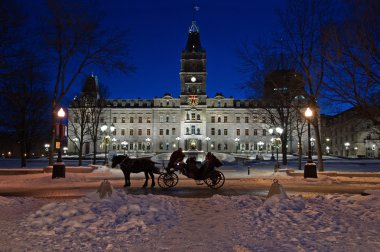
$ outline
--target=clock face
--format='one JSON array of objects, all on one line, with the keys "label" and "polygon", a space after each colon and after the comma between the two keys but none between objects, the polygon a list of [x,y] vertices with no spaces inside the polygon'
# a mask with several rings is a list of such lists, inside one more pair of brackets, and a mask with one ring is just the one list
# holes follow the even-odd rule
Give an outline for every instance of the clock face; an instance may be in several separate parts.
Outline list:
[{"label": "clock face", "polygon": [[191,79],[192,82],[195,82],[196,81],[196,77],[192,76]]}]

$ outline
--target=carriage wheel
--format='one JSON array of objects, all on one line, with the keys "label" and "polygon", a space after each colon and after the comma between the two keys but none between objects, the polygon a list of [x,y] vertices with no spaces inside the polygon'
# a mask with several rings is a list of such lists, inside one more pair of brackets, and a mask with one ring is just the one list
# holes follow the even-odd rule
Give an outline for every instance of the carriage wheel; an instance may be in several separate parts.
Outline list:
[{"label": "carriage wheel", "polygon": [[161,188],[167,188],[174,187],[178,182],[178,176],[174,173],[161,173],[159,177],[158,178],[158,183]]},{"label": "carriage wheel", "polygon": [[219,188],[223,186],[225,181],[225,178],[223,173],[217,170],[213,170],[215,171],[211,171],[208,175],[208,178],[204,180],[207,185],[211,188],[215,189]]}]

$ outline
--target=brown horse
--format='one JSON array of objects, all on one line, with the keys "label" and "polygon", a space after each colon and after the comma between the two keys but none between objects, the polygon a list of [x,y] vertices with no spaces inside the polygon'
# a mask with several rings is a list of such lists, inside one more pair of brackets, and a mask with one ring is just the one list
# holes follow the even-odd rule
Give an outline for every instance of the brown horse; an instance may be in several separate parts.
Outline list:
[{"label": "brown horse", "polygon": [[155,185],[154,173],[159,174],[159,170],[156,166],[155,168],[155,163],[149,159],[143,158],[132,159],[127,156],[120,155],[118,156],[114,156],[112,159],[112,163],[111,167],[113,168],[118,164],[119,164],[125,178],[125,183],[124,187],[128,187],[131,185],[130,180],[130,173],[137,173],[144,172],[145,174],[145,182],[143,186],[144,187],[146,187],[148,183],[149,176],[147,175],[149,174],[151,179],[152,179],[151,187],[154,187]]}]

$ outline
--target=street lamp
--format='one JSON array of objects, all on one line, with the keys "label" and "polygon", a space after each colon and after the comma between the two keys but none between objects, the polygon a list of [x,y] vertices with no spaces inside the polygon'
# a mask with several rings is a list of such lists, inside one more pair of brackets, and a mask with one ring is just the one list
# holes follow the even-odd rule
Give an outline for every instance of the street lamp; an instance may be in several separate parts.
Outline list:
[{"label": "street lamp", "polygon": [[[278,157],[279,149],[281,145],[281,138],[279,137],[273,139],[272,138],[272,143],[273,145],[276,149],[276,163],[274,168],[276,172],[280,167],[280,165],[278,161]],[[279,136],[283,133],[283,129],[280,127],[276,127],[268,130],[270,134],[274,134],[275,133]]]},{"label": "street lamp", "polygon": [[113,148],[114,151],[116,149],[116,146],[115,148],[117,140],[115,137],[111,139],[112,144]]},{"label": "street lamp", "polygon": [[[109,135],[110,134],[115,130],[115,128],[113,124],[108,128],[109,127],[105,124],[101,126],[101,129],[102,133],[106,133],[106,134],[103,138],[103,143],[105,147],[105,159],[104,163],[107,167],[108,165],[108,146],[110,143],[111,139]],[[108,133],[107,130],[107,129],[109,129]]]},{"label": "street lamp", "polygon": [[326,138],[326,154],[329,155],[329,151],[330,149],[329,145],[330,141],[330,138]]},{"label": "street lamp", "polygon": [[[77,154],[78,151],[79,153],[78,143],[79,139],[76,137],[73,139],[75,152]],[[79,158],[79,154],[78,152],[78,156]]]},{"label": "street lamp", "polygon": [[208,142],[210,141],[210,137],[206,137],[205,139],[206,143],[206,149],[208,153]]},{"label": "street lamp", "polygon": [[233,139],[235,140],[236,148],[236,154],[238,149],[240,139],[238,138]]},{"label": "street lamp", "polygon": [[316,138],[310,138],[311,144],[311,154],[313,157],[314,153],[315,139]]},{"label": "street lamp", "polygon": [[150,144],[151,140],[149,137],[145,139],[145,140],[147,144],[147,148],[146,148],[149,153],[150,148]]},{"label": "street lamp", "polygon": [[176,137],[178,148],[180,147],[180,143],[181,137]]},{"label": "street lamp", "polygon": [[348,142],[344,143],[344,144],[346,151],[346,156],[348,157],[349,152],[349,148],[350,144],[351,143]]},{"label": "street lamp", "polygon": [[58,127],[56,127],[56,131],[58,131],[58,137],[56,133],[56,147],[58,150],[58,155],[56,163],[53,165],[52,178],[61,178],[59,177],[65,178],[65,165],[63,161],[62,160],[61,144],[62,140],[63,140],[65,127],[62,123],[62,120],[65,116],[65,112],[62,107],[60,109],[57,114],[57,115],[59,119]]},{"label": "street lamp", "polygon": [[127,146],[128,148],[128,142],[124,141],[122,143],[121,141],[122,148],[124,151],[124,155],[125,157]]},{"label": "street lamp", "polygon": [[308,107],[305,112],[305,116],[308,122],[308,163],[312,163],[311,148],[311,137],[310,122],[311,118],[313,114],[313,113],[309,107]]},{"label": "street lamp", "polygon": [[68,147],[63,147],[63,150],[66,157],[67,155]]},{"label": "street lamp", "polygon": [[262,147],[264,144],[265,143],[261,141],[260,140],[257,144],[259,148],[259,155],[261,159],[261,155]]},{"label": "street lamp", "polygon": [[311,149],[311,138],[310,121],[313,114],[312,110],[308,107],[305,112],[305,116],[307,120],[308,124],[308,159],[305,165],[304,176],[304,178],[310,177],[317,178],[316,165],[312,160]]}]

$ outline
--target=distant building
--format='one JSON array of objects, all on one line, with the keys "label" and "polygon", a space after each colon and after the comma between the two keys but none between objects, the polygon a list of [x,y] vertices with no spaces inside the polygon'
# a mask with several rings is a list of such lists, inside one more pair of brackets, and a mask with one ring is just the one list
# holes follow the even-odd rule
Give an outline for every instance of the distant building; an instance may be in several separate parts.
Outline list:
[{"label": "distant building", "polygon": [[304,87],[304,83],[301,75],[294,70],[274,70],[265,77],[264,88],[264,100],[270,103],[272,101],[276,101],[285,97],[289,96],[290,99],[293,99],[298,96],[303,98],[307,97]]},{"label": "distant building", "polygon": [[[106,106],[100,119],[101,123],[115,128],[111,135],[110,151],[122,153],[124,147],[126,152],[153,152],[157,153],[170,152],[180,147],[186,150],[245,153],[249,155],[261,153],[271,153],[272,137],[268,131],[269,127],[264,111],[256,101],[228,98],[219,93],[212,97],[208,97],[206,93],[206,82],[207,78],[206,63],[206,51],[201,44],[199,29],[194,20],[189,29],[186,47],[182,50],[180,68],[180,95],[178,99],[170,94],[165,94],[162,98],[144,99],[113,99],[107,100]],[[94,94],[93,90],[97,88],[97,77],[91,76],[86,83],[83,92],[88,92]],[[92,153],[93,148],[90,141],[85,141],[84,154]],[[297,150],[297,142],[290,142],[289,150]],[[74,152],[75,148],[72,141],[69,141],[69,151]],[[69,137],[73,140],[73,125],[69,131]],[[294,77],[295,72],[290,70],[289,74]],[[98,147],[98,152],[105,151]],[[267,96],[270,92],[267,86]],[[69,117],[73,114],[69,110]],[[100,139],[105,135],[100,134]]]},{"label": "distant building", "polygon": [[380,134],[375,129],[370,121],[365,119],[361,119],[359,111],[353,108],[333,116],[321,115],[321,123],[322,141],[324,144],[324,153],[334,155],[345,157],[355,157],[376,158],[380,158]]}]

